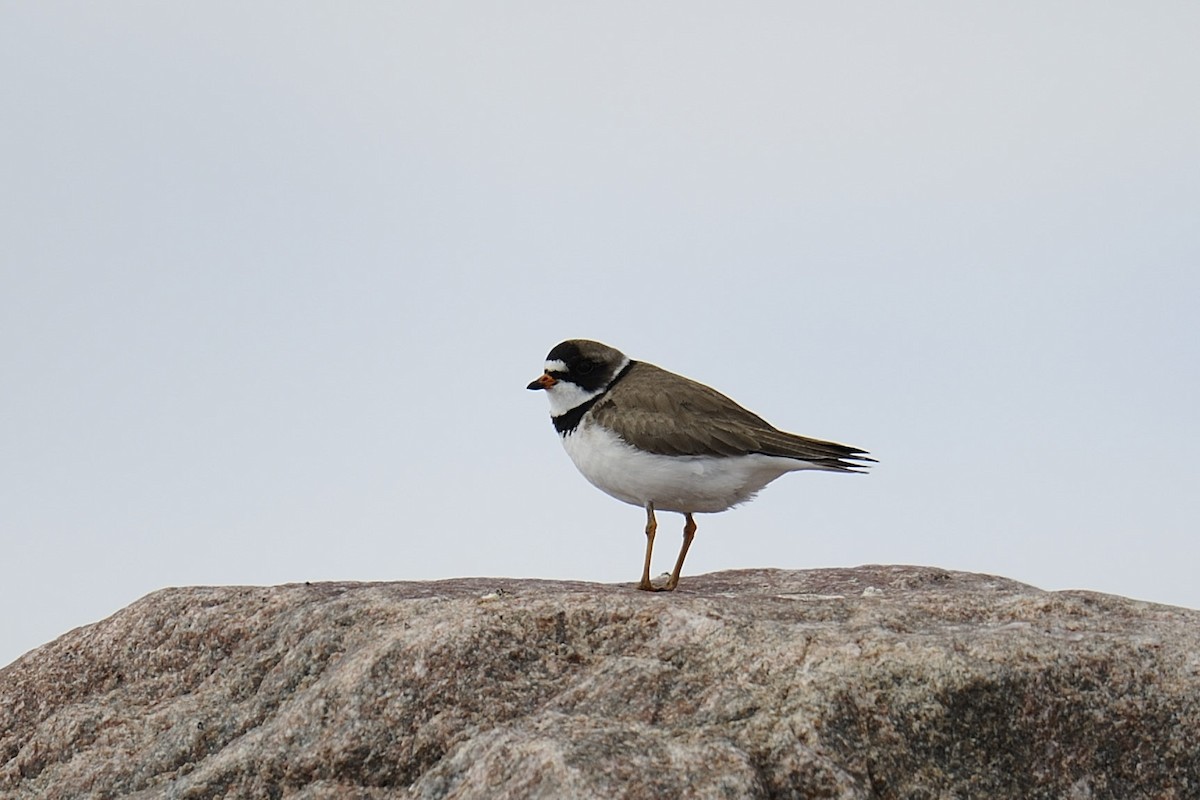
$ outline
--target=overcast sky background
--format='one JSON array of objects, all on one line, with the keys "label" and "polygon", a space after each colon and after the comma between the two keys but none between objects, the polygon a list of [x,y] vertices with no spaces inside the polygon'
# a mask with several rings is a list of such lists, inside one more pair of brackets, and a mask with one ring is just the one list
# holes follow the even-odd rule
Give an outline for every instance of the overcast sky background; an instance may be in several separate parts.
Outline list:
[{"label": "overcast sky background", "polygon": [[[632,582],[641,572],[643,512],[602,495],[575,472],[550,426],[545,396],[524,390],[559,339],[589,336],[714,386],[786,430],[868,448],[881,462],[869,477],[806,473],[785,476],[740,510],[702,518],[685,575],[730,568],[913,563],[999,574],[1049,589],[1083,588],[1200,607],[1200,469],[1200,5],[1188,2],[920,3],[239,3],[5,3],[0,9],[0,428],[0,663],[163,586],[500,576]],[[662,515],[655,572],[673,564],[682,518]]]}]

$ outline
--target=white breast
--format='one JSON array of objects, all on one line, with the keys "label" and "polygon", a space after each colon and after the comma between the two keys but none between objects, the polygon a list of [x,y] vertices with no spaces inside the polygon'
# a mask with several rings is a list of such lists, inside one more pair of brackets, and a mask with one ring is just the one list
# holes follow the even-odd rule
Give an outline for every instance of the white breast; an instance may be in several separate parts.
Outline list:
[{"label": "white breast", "polygon": [[681,512],[719,512],[750,499],[767,484],[786,472],[816,467],[800,460],[756,454],[728,457],[706,456],[668,456],[645,453],[626,443],[610,430],[595,424],[586,415],[579,427],[563,438],[564,447],[581,473],[596,487],[621,501],[644,507],[651,502],[657,510]]}]

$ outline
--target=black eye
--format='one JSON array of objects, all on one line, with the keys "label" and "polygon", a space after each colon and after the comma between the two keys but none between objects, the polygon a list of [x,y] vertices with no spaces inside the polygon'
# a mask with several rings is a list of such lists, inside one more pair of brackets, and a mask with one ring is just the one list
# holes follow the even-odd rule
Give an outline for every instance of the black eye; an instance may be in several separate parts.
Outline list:
[{"label": "black eye", "polygon": [[590,360],[581,360],[574,365],[573,372],[579,375],[587,375],[593,372],[595,365]]}]

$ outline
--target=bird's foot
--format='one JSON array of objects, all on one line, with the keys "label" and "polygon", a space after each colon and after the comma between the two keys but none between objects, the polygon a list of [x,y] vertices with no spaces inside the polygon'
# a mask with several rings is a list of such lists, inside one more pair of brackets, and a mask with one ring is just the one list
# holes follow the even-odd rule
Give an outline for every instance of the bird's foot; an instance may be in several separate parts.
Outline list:
[{"label": "bird's foot", "polygon": [[678,579],[669,579],[664,585],[656,586],[647,579],[643,579],[637,586],[637,590],[652,592],[659,592],[674,591],[678,583]]}]

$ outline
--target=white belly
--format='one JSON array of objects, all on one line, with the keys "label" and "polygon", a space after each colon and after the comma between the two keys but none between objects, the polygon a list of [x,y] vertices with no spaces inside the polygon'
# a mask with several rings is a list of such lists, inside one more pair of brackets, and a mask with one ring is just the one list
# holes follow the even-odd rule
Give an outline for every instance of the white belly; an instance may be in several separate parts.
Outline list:
[{"label": "white belly", "polygon": [[705,456],[667,456],[645,453],[624,442],[615,434],[585,419],[575,431],[563,438],[564,447],[579,470],[597,488],[622,501],[644,507],[650,502],[658,510],[684,513],[719,512],[750,499],[767,484],[786,472],[817,467],[801,460],[757,454],[729,457]]}]

